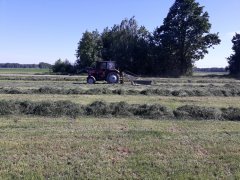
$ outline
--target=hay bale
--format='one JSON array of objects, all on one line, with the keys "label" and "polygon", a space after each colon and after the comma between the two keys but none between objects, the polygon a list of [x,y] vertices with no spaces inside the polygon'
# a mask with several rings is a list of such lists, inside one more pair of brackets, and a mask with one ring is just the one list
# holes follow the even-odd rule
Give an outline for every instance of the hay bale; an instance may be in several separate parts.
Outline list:
[{"label": "hay bale", "polygon": [[221,109],[222,111],[222,115],[224,119],[234,121],[240,121],[240,109],[238,108],[231,107],[227,108],[223,108]]},{"label": "hay bale", "polygon": [[119,102],[117,103],[111,103],[110,106],[111,113],[113,116],[126,117],[133,116],[133,114],[131,110],[132,109],[131,105],[130,105],[125,102]]},{"label": "hay bale", "polygon": [[8,94],[24,94],[24,92],[23,91],[16,88],[17,89],[14,88],[10,88],[12,89],[5,89],[5,93]]},{"label": "hay bale", "polygon": [[232,89],[236,88],[236,85],[232,84],[225,84],[222,86],[228,89]]},{"label": "hay bale", "polygon": [[102,94],[112,94],[112,90],[111,90],[107,88],[102,88]]},{"label": "hay bale", "polygon": [[155,92],[151,89],[145,89],[141,91],[140,90],[140,94],[145,95],[153,95],[154,93]]},{"label": "hay bale", "polygon": [[112,89],[112,94],[124,95],[126,92],[124,89],[114,89],[113,91]]},{"label": "hay bale", "polygon": [[68,89],[66,93],[67,94],[84,94],[85,92],[85,90],[77,88],[73,89]]},{"label": "hay bale", "polygon": [[33,93],[42,94],[66,94],[65,90],[63,89],[59,89],[51,87],[42,87],[33,91],[35,92]]},{"label": "hay bale", "polygon": [[211,96],[211,92],[210,94],[209,91],[205,89],[195,89],[193,90],[194,96],[201,96],[199,97],[207,96]]},{"label": "hay bale", "polygon": [[30,106],[31,107],[27,106],[29,108],[25,109],[25,111],[26,114],[30,114],[42,116],[60,117],[61,116],[69,116],[73,118],[75,118],[79,115],[84,113],[81,112],[83,111],[80,107],[80,106],[70,101],[60,101],[52,102],[48,101],[44,101],[42,102],[31,103]]},{"label": "hay bale", "polygon": [[54,107],[53,109],[55,113],[56,116],[68,116],[73,118],[77,118],[76,117],[83,114],[84,112],[83,107],[70,101],[58,101],[54,103]]},{"label": "hay bale", "polygon": [[85,94],[92,95],[100,95],[105,93],[103,92],[107,90],[106,89],[100,88],[92,88],[94,89],[89,89],[85,91]]},{"label": "hay bale", "polygon": [[170,90],[166,89],[152,89],[148,88],[150,89],[145,89],[141,91],[140,90],[140,94],[145,95],[152,95],[167,96],[171,96],[172,94],[171,95],[172,92]]},{"label": "hay bale", "polygon": [[164,96],[171,96],[171,91],[167,89],[156,89],[155,91],[157,95]]},{"label": "hay bale", "polygon": [[213,119],[217,120],[222,119],[222,114],[220,110],[216,108],[210,107],[205,107],[190,105],[186,105],[181,107],[180,107],[175,110],[174,113],[175,117],[178,119],[193,119],[208,120]]},{"label": "hay bale", "polygon": [[88,115],[95,116],[99,117],[97,116],[107,116],[111,115],[111,110],[109,106],[106,102],[100,101],[96,101],[91,104],[87,106],[86,106],[85,110],[85,114]]},{"label": "hay bale", "polygon": [[35,105],[36,103],[29,101],[23,101],[21,102],[17,102],[19,107],[19,113],[22,114],[34,114]]},{"label": "hay bale", "polygon": [[126,92],[127,95],[136,95],[140,94],[140,91],[133,89],[128,89]]},{"label": "hay bale", "polygon": [[135,105],[132,109],[134,115],[137,116],[145,118],[158,119],[165,119],[174,117],[172,111],[166,107],[158,104],[150,105],[144,104],[142,105]]},{"label": "hay bale", "polygon": [[209,93],[210,92],[212,96],[222,96],[220,97],[225,96],[226,92],[225,94],[225,91],[223,91],[220,89],[209,89]]},{"label": "hay bale", "polygon": [[188,95],[185,90],[179,89],[181,90],[176,90],[172,91],[172,95],[175,96],[180,97],[184,97],[188,96]]},{"label": "hay bale", "polygon": [[15,113],[17,109],[15,103],[11,101],[9,101],[1,100],[0,103],[0,115],[8,115],[13,114]]}]

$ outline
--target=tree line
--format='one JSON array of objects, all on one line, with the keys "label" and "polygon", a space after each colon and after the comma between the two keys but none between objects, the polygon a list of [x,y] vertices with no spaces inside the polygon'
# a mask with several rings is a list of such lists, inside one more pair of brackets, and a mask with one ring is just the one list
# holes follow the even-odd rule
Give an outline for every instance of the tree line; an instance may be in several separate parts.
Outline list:
[{"label": "tree line", "polygon": [[[219,38],[218,33],[210,33],[211,25],[208,12],[204,11],[204,7],[194,0],[175,0],[166,17],[163,21],[163,25],[156,27],[154,31],[150,32],[143,26],[139,26],[135,18],[125,19],[120,22],[120,24],[116,24],[111,27],[106,27],[101,33],[97,30],[84,32],[78,44],[76,55],[77,59],[74,65],[71,65],[68,60],[62,61],[61,59],[57,61],[53,67],[53,69],[61,69],[65,74],[67,71],[74,72],[81,71],[90,66],[94,66],[96,61],[103,60],[112,61],[116,61],[119,68],[121,71],[127,70],[136,74],[156,76],[183,76],[192,74],[195,62],[203,58],[208,53],[208,49],[216,45],[220,44],[221,40]],[[239,51],[239,35],[236,35],[233,41],[234,45],[233,49],[236,54],[231,55],[228,59],[229,65],[228,70],[232,73],[239,72],[239,63],[235,61],[240,58],[236,51]]]},{"label": "tree line", "polygon": [[214,67],[210,68],[194,68],[194,72],[226,72],[226,68],[221,68]]},{"label": "tree line", "polygon": [[93,65],[96,60],[111,60],[116,61],[121,70],[128,70],[136,74],[170,76],[174,76],[191,75],[192,73],[195,62],[201,59],[208,53],[207,49],[220,43],[220,40],[217,33],[210,33],[211,26],[208,13],[204,11],[202,6],[194,0],[176,0],[169,11],[161,26],[157,27],[153,32],[149,32],[144,26],[139,26],[135,18],[125,19],[119,24],[115,24],[112,28],[106,27],[101,33],[97,30],[91,32],[87,31],[83,34],[82,39],[79,41],[76,55],[77,57],[77,65],[81,68]]}]

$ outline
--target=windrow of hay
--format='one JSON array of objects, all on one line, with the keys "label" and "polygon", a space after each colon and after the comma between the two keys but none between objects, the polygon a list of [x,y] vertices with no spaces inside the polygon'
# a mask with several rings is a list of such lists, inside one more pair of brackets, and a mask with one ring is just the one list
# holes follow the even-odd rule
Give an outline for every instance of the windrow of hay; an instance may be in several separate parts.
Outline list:
[{"label": "windrow of hay", "polygon": [[71,81],[80,82],[84,82],[86,81],[86,77],[82,76],[68,76],[50,75],[18,75],[20,74],[14,75],[12,74],[11,76],[10,74],[4,75],[0,74],[0,80],[17,81]]},{"label": "windrow of hay", "polygon": [[220,109],[210,107],[206,107],[194,106],[186,105],[178,108],[174,112],[174,114],[177,119],[188,119],[192,118],[201,119],[214,119],[219,120],[217,119],[222,119],[222,113]]},{"label": "windrow of hay", "polygon": [[[0,74],[0,80],[6,80],[13,81],[17,80],[17,81],[21,80],[22,81],[74,81],[74,82],[83,84],[87,82],[86,81],[87,76],[81,76],[77,75],[73,76],[69,75],[43,75],[21,74],[21,75],[12,73],[14,74]],[[194,77],[195,76],[187,78],[188,77],[180,78],[146,78],[151,80],[156,84],[170,84],[168,83],[181,84],[185,83],[188,84],[198,83],[205,84],[209,84],[222,83],[220,84],[227,83],[233,83],[231,84],[239,83],[238,79],[228,78],[224,76],[220,76],[212,77],[206,76]],[[126,80],[125,78],[125,82],[128,82],[127,78]]]},{"label": "windrow of hay", "polygon": [[135,104],[131,105],[125,102],[112,103],[108,103],[101,101],[96,101],[91,104],[87,106],[86,107],[85,112],[86,110],[86,115],[100,116],[104,116],[127,117],[135,116],[144,118],[159,119],[174,118],[173,111],[168,108],[164,106],[157,104],[152,105],[142,104],[144,105]]},{"label": "windrow of hay", "polygon": [[69,116],[74,118],[78,116],[79,115],[83,114],[81,106],[71,102],[72,101],[58,101],[54,102],[48,101],[37,102],[25,101],[9,101],[1,100],[0,103],[0,115],[22,114],[29,115],[49,116],[56,117],[65,116]]},{"label": "windrow of hay", "polygon": [[90,104],[85,106],[74,103],[70,101],[58,101],[54,102],[48,101],[37,102],[25,101],[10,101],[0,100],[0,115],[16,115],[20,114],[27,115],[46,116],[55,117],[67,116],[73,118],[81,116],[108,117],[135,117],[155,119],[177,119],[179,120],[184,119],[207,120],[223,120],[240,121],[240,109],[231,107],[229,108],[223,108],[221,109],[210,107],[193,106],[187,105],[180,107],[175,110],[169,108],[158,104],[151,105],[145,104],[129,104],[125,102],[108,103],[101,101],[96,101]]},{"label": "windrow of hay", "polygon": [[119,95],[146,95],[169,96],[181,97],[208,96],[214,96],[231,97],[240,96],[240,86],[225,86],[227,85],[219,87],[219,86],[196,87],[192,87],[172,88],[173,87],[168,88],[164,87],[165,88],[158,88],[136,89],[126,89],[122,88],[116,89],[110,89],[105,87],[85,89],[81,88],[76,88],[68,89],[64,88],[48,87],[42,87],[35,89],[29,89],[7,88],[0,88],[0,94],[75,94],[98,95],[108,94]]}]

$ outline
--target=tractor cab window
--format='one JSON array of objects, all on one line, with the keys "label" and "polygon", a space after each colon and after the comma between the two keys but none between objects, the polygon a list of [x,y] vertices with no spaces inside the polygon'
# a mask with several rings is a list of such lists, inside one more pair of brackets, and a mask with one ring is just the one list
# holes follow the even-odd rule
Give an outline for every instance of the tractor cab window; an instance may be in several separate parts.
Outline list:
[{"label": "tractor cab window", "polygon": [[115,63],[113,62],[108,62],[108,67],[106,68],[111,69],[115,69]]},{"label": "tractor cab window", "polygon": [[112,70],[116,68],[115,66],[115,62],[108,61],[104,62],[105,61],[101,62],[97,62],[96,67],[96,69],[102,70],[106,70],[109,69],[107,70]]},{"label": "tractor cab window", "polygon": [[96,69],[107,69],[107,63],[105,62],[99,62],[98,64],[97,62]]}]

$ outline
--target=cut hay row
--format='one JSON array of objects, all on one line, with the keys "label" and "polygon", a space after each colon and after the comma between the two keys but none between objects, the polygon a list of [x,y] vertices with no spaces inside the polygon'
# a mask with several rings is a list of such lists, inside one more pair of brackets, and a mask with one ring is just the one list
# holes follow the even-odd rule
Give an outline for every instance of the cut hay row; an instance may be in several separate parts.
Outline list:
[{"label": "cut hay row", "polygon": [[86,79],[86,77],[84,76],[74,76],[52,75],[28,75],[16,74],[18,75],[12,74],[4,74],[6,75],[0,74],[0,80],[15,81],[77,81],[77,82],[81,81],[85,81]]},{"label": "cut hay row", "polygon": [[[216,84],[221,83],[219,84],[228,83],[235,84],[240,82],[238,79],[229,78],[223,77],[225,78],[221,78],[221,76],[216,77],[216,78],[207,77],[201,76],[203,77],[196,77],[192,76],[194,77],[174,78],[151,78],[145,77],[147,78],[142,77],[141,79],[145,79],[152,80],[154,85],[155,84],[167,84],[171,83],[178,84],[184,84],[182,83],[189,84],[196,84],[194,83],[201,84]],[[12,74],[0,74],[0,80],[17,81],[67,81],[73,81],[77,82],[86,83],[86,80],[87,76],[80,76],[74,75],[75,76],[66,75],[32,75]],[[125,82],[128,82],[128,79],[125,79]]]},{"label": "cut hay row", "polygon": [[208,96],[212,96],[231,97],[240,96],[240,86],[237,86],[225,85],[223,86],[216,86],[198,87],[194,87],[172,88],[158,88],[136,89],[127,89],[122,88],[112,89],[103,87],[97,88],[83,89],[85,88],[73,88],[69,89],[65,88],[47,87],[42,87],[35,89],[30,89],[8,88],[0,88],[0,94],[60,94],[65,95],[69,94],[88,95],[102,95],[106,94],[121,95],[151,95],[164,96],[187,97],[192,97],[197,96],[201,97]]},{"label": "cut hay row", "polygon": [[101,101],[96,101],[88,105],[83,106],[83,105],[76,104],[70,101],[58,101],[54,102],[48,101],[37,102],[25,101],[8,101],[0,100],[0,115],[32,115],[41,116],[58,117],[65,116],[69,117],[74,118],[81,116],[108,117],[134,117],[154,119],[173,119],[180,120],[185,119],[208,120],[223,120],[240,121],[240,108],[223,108],[205,107],[185,105],[180,107],[175,110],[169,108],[158,104],[151,105],[145,104],[133,104],[131,105],[124,102],[112,103],[108,103]]}]

